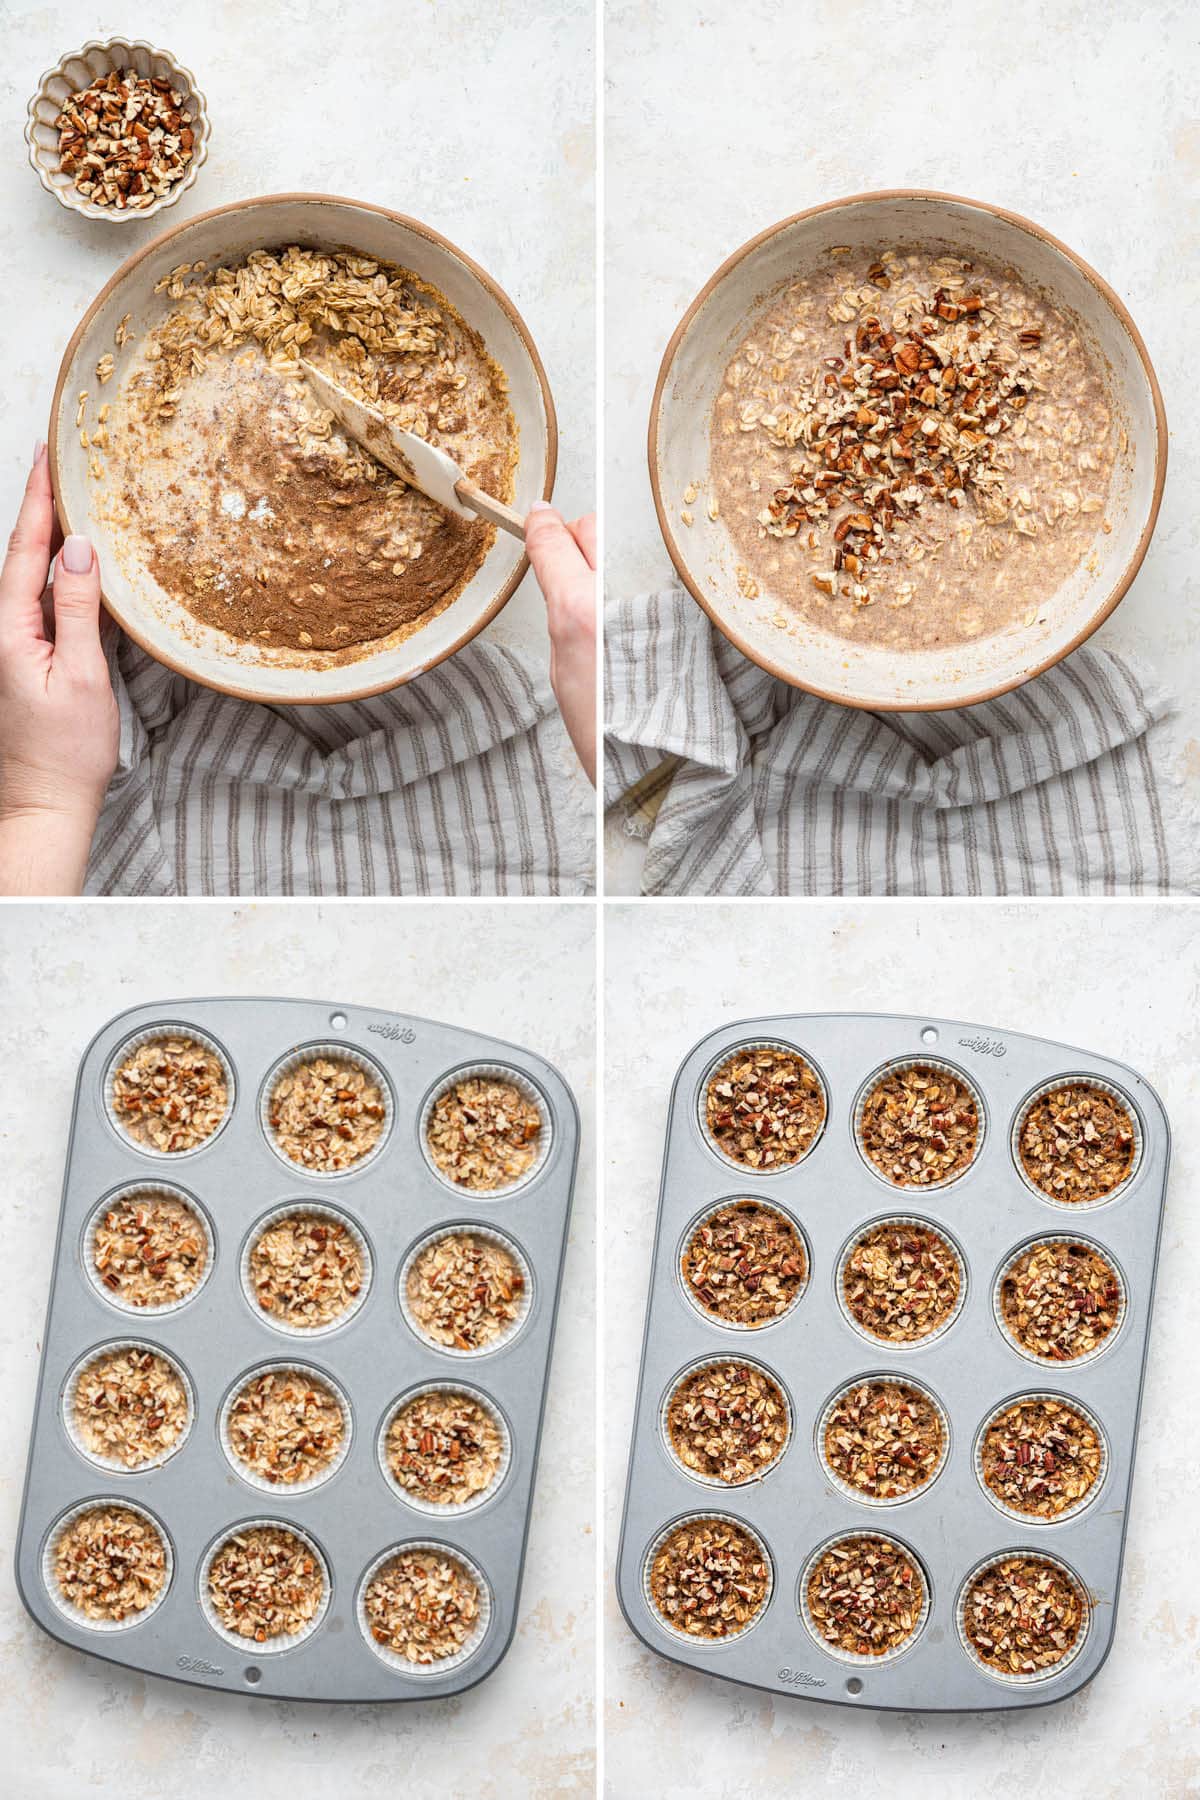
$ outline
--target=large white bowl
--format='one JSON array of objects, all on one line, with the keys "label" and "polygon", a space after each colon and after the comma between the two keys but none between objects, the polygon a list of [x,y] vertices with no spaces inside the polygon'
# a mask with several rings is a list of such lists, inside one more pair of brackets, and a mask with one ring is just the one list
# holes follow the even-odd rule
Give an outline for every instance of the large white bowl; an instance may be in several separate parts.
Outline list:
[{"label": "large white bowl", "polygon": [[[840,703],[875,710],[926,710],[965,706],[1009,691],[1049,667],[1085,640],[1114,609],[1134,578],[1150,542],[1166,477],[1167,431],[1161,394],[1145,346],[1124,305],[1102,279],[1066,246],[1021,216],[957,196],[914,191],[888,191],[851,197],[795,215],[759,234],[732,255],[702,289],[671,338],[660,369],[649,425],[650,478],[665,545],[683,582],[717,627],[746,655],[776,677]],[[1098,538],[1099,573],[1077,572],[1040,611],[1036,626],[941,650],[897,654],[890,648],[854,644],[786,612],[766,594],[754,602],[742,597],[735,578],[737,556],[725,526],[697,503],[691,528],[680,521],[681,498],[688,485],[709,472],[709,423],[726,368],[750,323],[783,284],[794,279],[834,246],[877,249],[906,243],[984,256],[1011,267],[1079,319],[1111,371],[1113,397],[1130,442],[1132,471],[1111,507],[1112,533]]]},{"label": "large white bowl", "polygon": [[477,332],[505,374],[520,435],[515,504],[521,512],[552,493],[557,455],[557,421],[545,371],[525,324],[507,296],[485,272],[436,230],[388,209],[332,196],[288,193],[235,203],[191,218],[156,238],[124,263],[88,308],[64,355],[53,399],[49,451],[61,529],[90,535],[100,555],[105,605],[130,636],[158,661],[194,680],[232,695],[270,703],[325,703],[365,697],[404,683],[453,654],[493,619],[515,591],[528,566],[520,541],[501,531],[482,565],[453,603],[398,644],[385,645],[341,666],[322,668],[298,654],[259,648],[199,622],[116,542],[114,528],[98,514],[104,484],[91,480],[75,419],[78,392],[89,391],[88,420],[95,420],[97,403],[115,393],[123,369],[103,388],[94,372],[101,355],[113,349],[116,325],[127,312],[134,341],[158,322],[172,302],[153,291],[160,278],[181,263],[237,261],[256,248],[291,244],[324,249],[347,249],[400,264],[433,284]]}]

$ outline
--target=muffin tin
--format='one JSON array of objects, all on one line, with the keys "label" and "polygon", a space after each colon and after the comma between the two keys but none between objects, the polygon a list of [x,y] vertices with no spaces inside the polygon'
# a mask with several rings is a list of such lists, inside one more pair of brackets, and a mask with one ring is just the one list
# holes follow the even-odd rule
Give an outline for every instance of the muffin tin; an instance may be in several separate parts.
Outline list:
[{"label": "muffin tin", "polygon": [[[423,1699],[461,1692],[487,1676],[504,1657],[514,1632],[578,1145],[578,1118],[571,1092],[554,1068],[530,1051],[440,1023],[331,1002],[237,998],[161,1002],[133,1009],[111,1020],[88,1045],[79,1070],[15,1566],[25,1608],[53,1638],[130,1668],[208,1687],[277,1698],[362,1702]],[[63,1396],[81,1358],[130,1339],[161,1350],[183,1372],[194,1403],[187,1440],[160,1465],[135,1472],[101,1467],[80,1452],[67,1428]],[[516,1249],[533,1285],[519,1329],[480,1355],[446,1354],[410,1328],[401,1304],[400,1273],[418,1242],[449,1226],[500,1234]],[[263,1129],[259,1101],[269,1074],[294,1051],[316,1045],[370,1061],[383,1075],[391,1110],[383,1142],[362,1166],[323,1176],[283,1160]],[[242,1258],[264,1219],[284,1205],[331,1211],[350,1221],[369,1249],[371,1280],[353,1314],[325,1331],[281,1331],[251,1304],[241,1280]],[[381,1427],[401,1398],[424,1386],[468,1387],[492,1406],[504,1429],[504,1473],[483,1499],[442,1513],[409,1503],[385,1475],[377,1454]],[[112,1124],[105,1093],[114,1058],[132,1041],[162,1026],[213,1039],[234,1077],[226,1122],[203,1145],[173,1158],[144,1150]],[[453,1188],[428,1165],[418,1133],[425,1106],[450,1079],[481,1065],[502,1067],[536,1092],[547,1128],[536,1165],[522,1183],[494,1195]],[[322,1375],[349,1406],[351,1442],[331,1473],[311,1485],[269,1487],[235,1468],[222,1443],[225,1403],[248,1376],[285,1363]],[[256,1523],[284,1524],[309,1539],[330,1573],[325,1606],[318,1623],[284,1648],[233,1639],[214,1626],[202,1587],[202,1569],[231,1529]],[[168,1307],[131,1310],[112,1301],[87,1268],[97,1207],[124,1189],[143,1186],[183,1196],[202,1216],[214,1253],[204,1279],[187,1298]],[[482,1627],[471,1645],[444,1663],[416,1669],[367,1642],[360,1597],[369,1572],[395,1548],[448,1549],[482,1581]],[[86,1621],[62,1603],[48,1578],[50,1553],[61,1525],[86,1505],[104,1500],[149,1514],[167,1542],[168,1590],[150,1610],[119,1627]]]},{"label": "muffin tin", "polygon": [[[815,1014],[753,1019],[724,1027],[697,1043],[678,1070],[670,1102],[649,1299],[617,1574],[619,1600],[629,1625],[650,1649],[692,1668],[783,1694],[861,1707],[942,1711],[1012,1709],[1063,1699],[1090,1681],[1105,1660],[1113,1638],[1170,1146],[1169,1123],[1156,1093],[1138,1073],[1104,1057],[1024,1035],[924,1016]],[[682,1374],[700,1362],[744,1355],[766,1369],[789,1397],[793,1416],[789,1445],[760,1479],[722,1489],[687,1473],[663,1437],[664,1402]],[[854,1127],[865,1083],[890,1065],[939,1062],[967,1079],[982,1104],[980,1140],[969,1168],[944,1185],[893,1188],[862,1156]],[[801,1296],[776,1320],[755,1329],[731,1328],[706,1315],[684,1290],[679,1261],[696,1223],[718,1205],[746,1197],[780,1209],[801,1229],[810,1261]],[[822,1466],[818,1433],[829,1403],[849,1382],[885,1374],[929,1391],[949,1424],[949,1447],[935,1476],[913,1495],[883,1505],[857,1498]],[[1086,1240],[1106,1254],[1123,1286],[1123,1319],[1098,1352],[1076,1363],[1032,1361],[1001,1330],[994,1307],[999,1277],[1016,1252],[1042,1237]],[[841,1306],[837,1273],[847,1246],[863,1227],[886,1218],[920,1219],[946,1236],[961,1258],[966,1291],[952,1320],[926,1342],[891,1346],[857,1330]],[[802,1160],[771,1174],[739,1171],[714,1147],[703,1125],[708,1077],[737,1048],[766,1042],[795,1048],[821,1076],[828,1104],[824,1127]],[[988,1671],[967,1649],[960,1627],[966,1584],[980,1566],[1016,1550],[1066,1567],[1090,1602],[1077,1647],[1056,1672],[1014,1680]],[[899,1650],[882,1658],[836,1655],[805,1622],[801,1578],[816,1553],[844,1534],[884,1535],[908,1551],[927,1575],[928,1607],[921,1629]],[[1133,1112],[1138,1146],[1133,1173],[1109,1199],[1069,1208],[1035,1192],[1018,1166],[1012,1127],[1035,1092],[1060,1079],[1079,1078],[1116,1091]],[[1101,1474],[1086,1502],[1052,1523],[1006,1511],[984,1486],[977,1464],[981,1430],[1005,1401],[1048,1394],[1073,1402],[1102,1432]],[[724,1514],[750,1531],[769,1553],[770,1594],[764,1610],[741,1634],[714,1643],[684,1635],[662,1619],[645,1590],[649,1561],[674,1523]]]}]

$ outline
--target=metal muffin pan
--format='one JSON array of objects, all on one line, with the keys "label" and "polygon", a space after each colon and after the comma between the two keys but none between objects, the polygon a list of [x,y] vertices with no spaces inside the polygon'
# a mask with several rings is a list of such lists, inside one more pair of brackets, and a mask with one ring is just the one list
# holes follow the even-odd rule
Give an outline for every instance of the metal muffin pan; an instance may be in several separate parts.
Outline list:
[{"label": "metal muffin pan", "polygon": [[[266,997],[158,1001],[112,1018],[86,1049],[78,1075],[15,1565],[19,1591],[30,1615],[58,1641],[145,1673],[260,1697],[358,1702],[426,1699],[465,1691],[502,1661],[514,1632],[578,1147],[578,1116],[571,1091],[554,1068],[531,1051],[441,1023],[338,1003]],[[294,1049],[316,1043],[371,1058],[390,1089],[391,1123],[383,1149],[334,1181],[285,1164],[262,1130],[258,1099],[265,1077]],[[63,1416],[63,1391],[81,1356],[105,1343],[133,1339],[162,1349],[191,1379],[195,1414],[186,1442],[163,1464],[138,1473],[96,1466],[73,1443]],[[400,1302],[400,1272],[416,1242],[451,1224],[501,1234],[517,1246],[533,1278],[532,1299],[519,1331],[479,1356],[444,1354],[408,1326]],[[213,1038],[232,1068],[236,1092],[226,1124],[205,1144],[181,1157],[179,1177],[110,1124],[105,1074],[121,1045],[161,1023]],[[532,1179],[500,1197],[451,1188],[427,1163],[418,1135],[423,1102],[449,1071],[480,1063],[508,1068],[535,1088],[549,1121],[549,1146]],[[281,1333],[248,1303],[240,1279],[241,1249],[264,1217],[286,1203],[346,1215],[369,1245],[373,1276],[364,1301],[343,1325],[327,1332]],[[509,1453],[503,1478],[482,1502],[440,1514],[407,1502],[385,1477],[377,1452],[380,1425],[402,1394],[442,1384],[478,1390],[505,1422]],[[221,1414],[232,1387],[267,1364],[300,1364],[329,1379],[350,1408],[353,1440],[330,1477],[298,1491],[260,1486],[233,1468],[221,1442]],[[233,1642],[210,1624],[200,1598],[203,1561],[229,1530],[268,1518],[308,1535],[330,1571],[328,1603],[317,1627],[284,1649]],[[95,1208],[124,1188],[167,1183],[202,1206],[216,1246],[212,1266],[193,1296],[169,1309],[132,1311],[111,1303],[85,1266]],[[143,1618],[112,1630],[83,1622],[50,1591],[44,1565],[53,1532],[64,1516],[97,1499],[132,1505],[151,1515],[164,1532],[172,1571],[168,1591]],[[418,1672],[376,1652],[359,1626],[362,1579],[392,1548],[433,1544],[452,1552],[483,1579],[486,1626],[470,1651]]]},{"label": "metal muffin pan", "polygon": [[[744,1020],[704,1037],[680,1065],[670,1099],[649,1296],[617,1572],[621,1609],[637,1637],[660,1655],[706,1673],[796,1697],[861,1707],[929,1711],[1005,1710],[1061,1700],[1084,1686],[1104,1664],[1114,1632],[1170,1147],[1169,1123],[1158,1096],[1139,1073],[1107,1058],[1047,1040],[928,1016],[812,1014]],[[967,1077],[982,1100],[987,1125],[976,1157],[963,1176],[941,1187],[894,1189],[894,1199],[857,1147],[854,1113],[864,1081],[888,1064],[925,1060],[947,1064]],[[965,1301],[951,1324],[925,1344],[893,1349],[854,1330],[837,1300],[836,1270],[846,1242],[862,1226],[892,1215],[927,1219],[960,1249],[967,1276]],[[992,1308],[996,1277],[1018,1247],[1038,1237],[1089,1239],[1112,1259],[1125,1283],[1125,1316],[1103,1353],[1079,1363],[1032,1363],[1000,1331]],[[930,1389],[951,1424],[949,1449],[937,1478],[912,1497],[884,1507],[859,1501],[830,1477],[818,1456],[817,1425],[832,1395],[854,1379],[885,1373]],[[663,1442],[662,1399],[683,1371],[703,1360],[736,1359],[742,1352],[767,1369],[790,1397],[794,1417],[788,1447],[757,1482],[722,1489],[690,1477]],[[720,1202],[753,1198],[788,1213],[803,1231],[811,1264],[802,1296],[779,1320],[735,1333],[705,1315],[685,1294],[677,1263],[691,1226]],[[800,1162],[772,1174],[737,1173],[711,1146],[699,1120],[703,1083],[727,1053],[756,1041],[788,1044],[810,1059],[825,1083],[829,1109],[820,1137]],[[1090,1600],[1083,1641],[1059,1672],[1020,1682],[993,1675],[967,1652],[958,1630],[964,1584],[982,1562],[1015,1549],[1063,1563],[1080,1581]],[[1005,1400],[1048,1393],[1077,1402],[1104,1435],[1101,1481],[1093,1501],[1057,1523],[1022,1521],[990,1500],[975,1469],[979,1430]],[[1109,1203],[1069,1208],[1035,1193],[1015,1163],[1010,1126],[1033,1092],[1059,1077],[1088,1079],[1117,1090],[1134,1108],[1141,1146],[1136,1168]],[[919,1635],[893,1657],[848,1661],[823,1645],[804,1622],[800,1578],[814,1552],[838,1536],[881,1533],[911,1550],[928,1576],[929,1610]],[[645,1562],[674,1522],[711,1515],[730,1516],[750,1529],[768,1549],[773,1581],[766,1608],[742,1635],[712,1643],[687,1638],[664,1622],[646,1595]]]}]

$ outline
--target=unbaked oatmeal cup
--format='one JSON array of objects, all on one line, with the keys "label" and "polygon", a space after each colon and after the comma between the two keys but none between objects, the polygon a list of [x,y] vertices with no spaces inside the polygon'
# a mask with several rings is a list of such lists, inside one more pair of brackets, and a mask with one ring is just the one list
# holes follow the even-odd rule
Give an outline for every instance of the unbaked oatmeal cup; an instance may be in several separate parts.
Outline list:
[{"label": "unbaked oatmeal cup", "polygon": [[823,1543],[811,1554],[801,1573],[798,1591],[799,1607],[804,1623],[818,1645],[837,1659],[854,1664],[880,1666],[909,1650],[923,1631],[930,1611],[930,1584],[924,1567],[912,1548],[887,1535],[871,1532],[845,1532]]},{"label": "unbaked oatmeal cup", "polygon": [[342,1043],[306,1044],[278,1063],[268,1076],[260,1095],[260,1121],[270,1146],[285,1164],[313,1176],[330,1177],[360,1171],[381,1152],[393,1120],[391,1087],[381,1068],[368,1056]]},{"label": "unbaked oatmeal cup", "polygon": [[810,1153],[822,1134],[829,1106],[824,1080],[810,1060],[793,1045],[775,1041],[755,1041],[724,1052],[709,1066],[701,1082],[698,1099],[700,1129],[707,1143],[722,1160],[746,1174],[765,1176],[793,1166]]},{"label": "unbaked oatmeal cup", "polygon": [[527,1185],[544,1166],[551,1147],[552,1121],[548,1102],[534,1082],[524,1074],[504,1065],[480,1064],[457,1069],[440,1081],[426,1098],[420,1113],[419,1136],[424,1158],[436,1176],[449,1187],[488,1199],[500,1199]]},{"label": "unbaked oatmeal cup", "polygon": [[87,1277],[104,1300],[118,1309],[143,1316],[161,1316],[182,1308],[201,1290],[211,1271],[216,1253],[212,1224],[200,1203],[184,1190],[160,1183],[138,1183],[106,1196],[94,1210],[85,1228],[81,1254]]},{"label": "unbaked oatmeal cup", "polygon": [[215,1039],[193,1026],[163,1024],[143,1029],[126,1040],[111,1057],[105,1076],[105,1109],[118,1136],[145,1154],[167,1158],[190,1154],[210,1142],[228,1121],[236,1097],[232,1063]]},{"label": "unbaked oatmeal cup", "polygon": [[173,1556],[170,1539],[158,1520],[146,1509],[130,1501],[104,1497],[74,1506],[57,1520],[48,1535],[41,1562],[44,1587],[59,1611],[74,1625],[108,1633],[144,1623],[161,1603],[170,1587],[173,1571]]},{"label": "unbaked oatmeal cup", "polygon": [[1013,1160],[1026,1185],[1042,1199],[1074,1211],[1111,1202],[1126,1191],[1138,1170],[1142,1149],[1142,1131],[1136,1108],[1121,1091],[1092,1077],[1067,1075],[1038,1087],[1019,1108],[1012,1130]]},{"label": "unbaked oatmeal cup", "polygon": [[689,1225],[677,1260],[680,1282],[687,1300],[708,1320],[734,1330],[754,1330],[770,1325],[790,1312],[806,1290],[811,1263],[807,1242],[799,1225],[783,1208],[750,1198],[736,1198],[720,1202]]},{"label": "unbaked oatmeal cup", "polygon": [[181,1364],[156,1346],[136,1340],[119,1340],[90,1349],[71,1369],[62,1393],[63,1426],[76,1449],[91,1463],[113,1472],[140,1473],[163,1465],[184,1446],[196,1415],[193,1385]]},{"label": "unbaked oatmeal cup", "polygon": [[1091,1622],[1091,1605],[1082,1581],[1065,1562],[1040,1552],[1013,1550],[986,1558],[965,1578],[955,1611],[959,1641],[969,1657],[988,1674],[1005,1682],[1027,1684],[1059,1675],[1078,1657],[1086,1642]]},{"label": "unbaked oatmeal cup", "polygon": [[774,1583],[773,1563],[765,1542],[747,1523],[724,1514],[696,1513],[674,1521],[653,1539],[643,1563],[643,1595],[651,1613],[665,1629],[691,1643],[721,1644],[744,1635],[761,1619],[771,1599]]},{"label": "unbaked oatmeal cup", "polygon": [[296,1335],[313,1336],[337,1329],[348,1322],[363,1305],[371,1284],[373,1259],[362,1231],[344,1214],[324,1206],[298,1202],[276,1208],[251,1229],[241,1256],[241,1281],[246,1298],[255,1314],[275,1329]]},{"label": "unbaked oatmeal cup", "polygon": [[869,1341],[897,1350],[932,1342],[948,1330],[960,1314],[967,1292],[967,1269],[960,1249],[945,1230],[915,1216],[888,1216],[861,1227],[844,1246],[835,1268],[835,1290],[841,1312],[853,1329]]},{"label": "unbaked oatmeal cup", "polygon": [[1035,1362],[1080,1365],[1101,1355],[1118,1335],[1126,1313],[1126,1287],[1114,1258],[1088,1240],[1064,1236],[1050,1236],[1029,1241],[1007,1256],[994,1283],[993,1308],[997,1324],[1009,1343],[1022,1355]]},{"label": "unbaked oatmeal cup", "polygon": [[217,1430],[228,1461],[242,1479],[261,1491],[294,1495],[324,1485],[344,1462],[353,1436],[352,1412],[346,1396],[329,1375],[302,1364],[280,1361],[259,1366],[236,1380],[223,1400]]},{"label": "unbaked oatmeal cup", "polygon": [[843,1385],[831,1398],[817,1420],[816,1449],[824,1474],[840,1492],[865,1505],[888,1506],[899,1504],[928,1489],[943,1470],[950,1450],[950,1423],[944,1407],[928,1387],[905,1376],[878,1371]]},{"label": "unbaked oatmeal cup", "polygon": [[873,1173],[893,1187],[939,1189],[961,1178],[976,1160],[983,1143],[986,1121],[982,1095],[962,1071],[936,1059],[924,1057],[891,1062],[869,1076],[855,1103],[854,1134],[860,1153]]},{"label": "unbaked oatmeal cup", "polygon": [[400,1307],[413,1333],[446,1355],[464,1357],[490,1353],[511,1341],[528,1317],[533,1295],[533,1272],[524,1254],[512,1240],[499,1232],[472,1224],[440,1228],[418,1241],[406,1258],[399,1274]]},{"label": "unbaked oatmeal cup", "polygon": [[433,1541],[418,1540],[390,1547],[368,1567],[359,1585],[356,1612],[361,1633],[372,1651],[389,1665],[408,1675],[443,1676],[458,1668],[477,1652],[487,1634],[492,1607],[490,1586],[480,1567],[461,1550]]},{"label": "unbaked oatmeal cup", "polygon": [[399,1497],[419,1510],[443,1517],[469,1512],[493,1497],[505,1479],[511,1459],[511,1433],[496,1403],[477,1390],[460,1384],[429,1382],[401,1396],[384,1414],[377,1440],[377,1457],[386,1482]]},{"label": "unbaked oatmeal cup", "polygon": [[264,1518],[249,1520],[223,1532],[203,1556],[198,1577],[199,1602],[207,1623],[227,1644],[240,1651],[267,1655],[292,1648],[316,1632],[327,1611],[332,1593],[328,1563],[313,1537],[295,1525]]},{"label": "unbaked oatmeal cup", "polygon": [[984,1420],[975,1440],[974,1459],[975,1473],[985,1494],[999,1510],[1023,1524],[1066,1522],[1092,1504],[1103,1487],[1108,1461],[1106,1436],[1096,1416],[1077,1400],[1048,1392],[1029,1392],[1002,1403]]},{"label": "unbaked oatmeal cup", "polygon": [[684,1370],[669,1384],[660,1409],[660,1429],[669,1454],[690,1477],[715,1487],[741,1486],[762,1478],[777,1464],[787,1448],[792,1433],[792,1407],[781,1381],[758,1362],[736,1357],[706,1358]]}]

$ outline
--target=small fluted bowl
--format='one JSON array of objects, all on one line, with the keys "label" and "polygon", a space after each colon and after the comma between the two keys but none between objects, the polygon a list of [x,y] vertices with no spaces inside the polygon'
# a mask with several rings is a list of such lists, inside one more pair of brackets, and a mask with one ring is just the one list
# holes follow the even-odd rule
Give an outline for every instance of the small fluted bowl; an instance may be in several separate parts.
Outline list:
[{"label": "small fluted bowl", "polygon": [[[205,98],[190,71],[165,52],[141,40],[92,40],[45,72],[29,105],[25,133],[31,164],[42,186],[64,206],[88,218],[114,223],[145,220],[174,204],[195,182],[208,151],[210,128]],[[168,80],[183,96],[183,107],[191,116],[193,155],[183,176],[162,194],[143,207],[100,206],[79,193],[70,175],[60,167],[59,134],[55,121],[65,101],[112,71],[134,71],[144,77]]]}]

